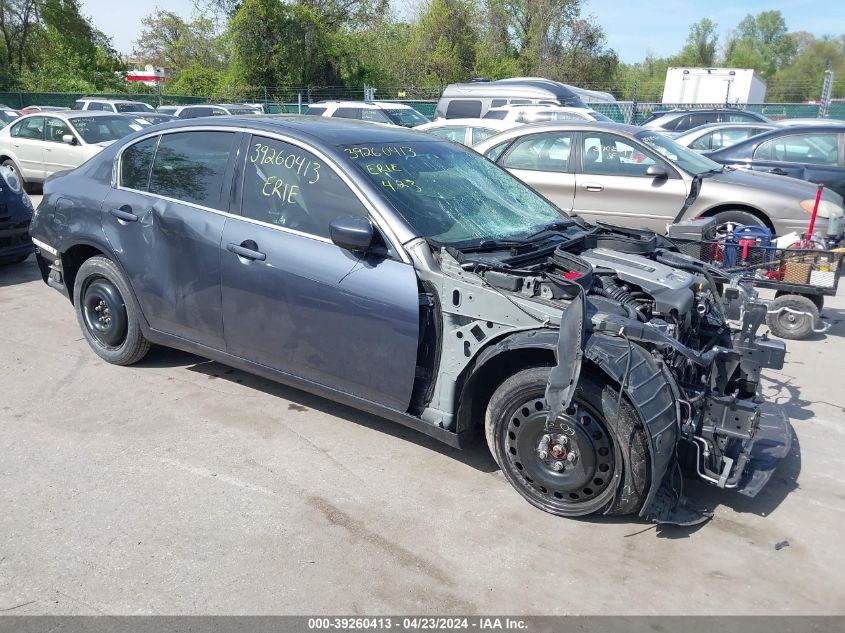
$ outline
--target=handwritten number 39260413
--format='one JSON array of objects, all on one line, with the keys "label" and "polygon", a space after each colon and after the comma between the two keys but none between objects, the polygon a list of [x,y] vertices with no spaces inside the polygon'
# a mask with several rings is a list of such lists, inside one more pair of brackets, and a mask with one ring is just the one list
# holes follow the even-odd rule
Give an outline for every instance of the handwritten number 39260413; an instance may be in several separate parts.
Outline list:
[{"label": "handwritten number 39260413", "polygon": [[318,182],[320,178],[320,171],[321,163],[311,160],[300,154],[290,153],[285,154],[283,150],[276,150],[264,144],[256,143],[254,146],[254,153],[250,157],[251,162],[259,164],[274,164],[278,166],[283,166],[287,169],[292,171],[296,170],[296,175],[306,177],[311,170],[311,179],[305,181],[309,184],[314,184]]}]

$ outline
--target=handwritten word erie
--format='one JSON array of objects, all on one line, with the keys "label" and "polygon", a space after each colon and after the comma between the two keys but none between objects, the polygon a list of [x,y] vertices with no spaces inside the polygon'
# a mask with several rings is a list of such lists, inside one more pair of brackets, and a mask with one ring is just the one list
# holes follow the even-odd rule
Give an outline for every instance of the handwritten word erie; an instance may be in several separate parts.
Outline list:
[{"label": "handwritten word erie", "polygon": [[297,204],[296,196],[300,193],[300,189],[298,185],[294,185],[286,182],[282,179],[274,176],[269,176],[266,180],[262,188],[262,195],[269,197],[276,196],[281,200],[289,204]]},{"label": "handwritten word erie", "polygon": [[278,166],[282,166],[291,171],[296,171],[297,176],[307,177],[310,169],[312,178],[306,181],[309,184],[314,184],[318,182],[320,178],[320,171],[321,163],[309,159],[301,154],[293,153],[287,153],[282,149],[275,149],[265,144],[257,143],[254,146],[255,153],[251,155],[249,159],[252,163],[263,164],[274,164]]}]

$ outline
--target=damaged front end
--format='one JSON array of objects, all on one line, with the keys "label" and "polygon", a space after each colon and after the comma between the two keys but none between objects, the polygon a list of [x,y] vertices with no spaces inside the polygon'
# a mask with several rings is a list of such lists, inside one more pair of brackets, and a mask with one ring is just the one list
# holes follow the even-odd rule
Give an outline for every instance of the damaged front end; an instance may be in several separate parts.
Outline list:
[{"label": "damaged front end", "polygon": [[[520,265],[497,266],[490,261],[465,261],[461,266],[478,274],[496,291],[536,303],[563,308],[556,350],[557,366],[552,370],[546,392],[549,408],[549,429],[569,408],[583,361],[592,363],[616,382],[637,411],[649,438],[651,485],[639,514],[658,522],[689,523],[702,519],[680,502],[678,472],[681,467],[713,485],[753,496],[766,484],[778,460],[788,452],[791,432],[787,421],[764,421],[761,412],[762,397],[758,395],[761,369],[781,369],[785,356],[785,344],[757,334],[767,310],[751,289],[732,283],[704,264],[661,245],[653,233],[598,227],[582,238],[562,245],[541,261],[515,258]],[[722,283],[731,284],[721,295],[718,286]],[[730,327],[728,318],[738,321],[740,327]]]}]

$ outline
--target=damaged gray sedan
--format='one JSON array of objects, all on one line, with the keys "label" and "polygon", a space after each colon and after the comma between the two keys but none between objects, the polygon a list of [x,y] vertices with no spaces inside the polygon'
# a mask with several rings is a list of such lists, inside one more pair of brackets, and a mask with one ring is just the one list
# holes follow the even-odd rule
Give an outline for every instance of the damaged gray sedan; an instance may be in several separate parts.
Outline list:
[{"label": "damaged gray sedan", "polygon": [[[697,260],[681,256],[654,233],[592,225],[566,215],[508,173],[468,149],[416,132],[336,119],[218,118],[213,121],[175,122],[149,128],[114,144],[78,169],[49,178],[31,227],[43,279],[71,300],[84,336],[94,351],[108,362],[125,366],[142,360],[152,343],[183,349],[347,404],[408,426],[457,447],[483,435],[509,483],[530,503],[555,515],[636,514],[658,520],[683,520],[678,494],[682,469],[720,487],[752,495],[761,489],[788,447],[789,423],[761,424],[758,385],[762,368],[783,366],[784,346],[757,335],[766,307]],[[728,327],[727,316],[740,320],[739,329]]]}]

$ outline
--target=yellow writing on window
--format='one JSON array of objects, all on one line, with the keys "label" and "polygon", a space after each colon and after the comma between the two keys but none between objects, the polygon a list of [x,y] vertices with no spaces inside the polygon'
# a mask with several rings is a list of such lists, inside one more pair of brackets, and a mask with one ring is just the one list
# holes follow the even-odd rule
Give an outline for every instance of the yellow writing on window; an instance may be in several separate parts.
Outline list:
[{"label": "yellow writing on window", "polygon": [[353,160],[364,158],[369,158],[414,157],[417,155],[415,150],[409,146],[385,145],[380,147],[368,146],[357,146],[344,148],[344,152]]},{"label": "yellow writing on window", "polygon": [[269,197],[275,196],[284,202],[291,204],[296,204],[300,189],[298,185],[291,184],[275,176],[269,176],[265,181],[261,191],[263,195]]},{"label": "yellow writing on window", "polygon": [[301,154],[293,152],[286,152],[282,149],[275,149],[265,144],[255,143],[253,148],[254,152],[249,157],[250,162],[263,165],[270,164],[283,167],[290,171],[294,171],[297,175],[307,179],[307,184],[316,184],[320,178],[321,163],[310,159]]}]

